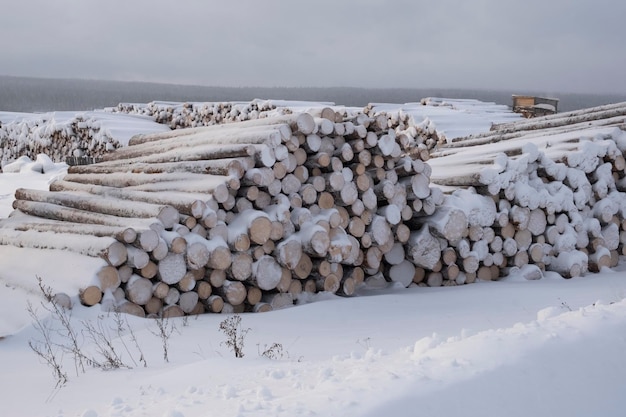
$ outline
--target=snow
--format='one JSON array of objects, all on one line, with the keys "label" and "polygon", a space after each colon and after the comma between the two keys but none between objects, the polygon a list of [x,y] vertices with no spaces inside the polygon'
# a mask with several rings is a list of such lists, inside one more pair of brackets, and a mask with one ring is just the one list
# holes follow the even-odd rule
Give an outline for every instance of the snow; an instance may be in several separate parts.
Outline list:
[{"label": "snow", "polygon": [[[323,294],[308,297],[295,307],[266,313],[241,315],[243,328],[248,328],[243,358],[235,358],[218,327],[227,316],[210,314],[167,322],[177,327],[169,338],[168,363],[165,359],[156,321],[127,316],[148,367],[141,366],[130,332],[110,330],[113,342],[132,368],[104,371],[87,367],[85,373],[76,371],[70,354],[61,359],[70,381],[58,390],[49,368],[31,350],[27,344],[41,339],[26,308],[30,301],[40,319],[54,325],[51,315],[42,306],[36,276],[55,290],[75,294],[80,287],[89,284],[105,261],[68,252],[0,246],[0,387],[2,416],[104,417],[163,416],[171,417],[226,416],[427,416],[623,416],[626,408],[624,375],[626,371],[626,268],[624,261],[617,268],[566,280],[551,271],[543,274],[531,265],[512,271],[506,279],[452,287],[410,288],[373,279],[380,288],[359,288],[355,297],[345,298]],[[16,188],[47,189],[52,178],[65,172],[65,164],[55,164],[42,171],[23,169],[0,174],[0,217],[8,217]],[[73,297],[72,323],[79,335],[86,322],[115,327],[114,317],[99,307],[85,308]],[[481,197],[462,192],[467,218],[479,225],[489,221],[494,214],[492,206],[487,214],[476,210]],[[277,342],[284,349],[273,360],[260,354]],[[98,348],[92,340],[80,338],[81,349],[94,355]],[[562,262],[568,266],[585,254],[572,252]],[[284,206],[275,206],[270,217],[285,215]],[[595,230],[600,224],[580,224],[586,230]],[[468,247],[480,256],[484,248]],[[121,342],[134,354],[135,364]],[[542,153],[555,148],[539,147]]]},{"label": "snow", "polygon": [[425,98],[419,103],[394,104],[380,103],[373,104],[374,112],[400,112],[410,116],[414,125],[420,129],[426,131],[436,132],[439,138],[446,141],[479,133],[488,132],[493,124],[510,122],[521,119],[521,115],[512,112],[508,106],[471,99]]}]

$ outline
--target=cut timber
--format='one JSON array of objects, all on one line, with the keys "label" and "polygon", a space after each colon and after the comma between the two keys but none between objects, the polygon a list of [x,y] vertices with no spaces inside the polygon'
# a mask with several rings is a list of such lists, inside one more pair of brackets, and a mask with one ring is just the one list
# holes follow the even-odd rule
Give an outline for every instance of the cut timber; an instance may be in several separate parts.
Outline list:
[{"label": "cut timber", "polygon": [[60,292],[55,294],[54,293],[53,299],[54,303],[59,306],[67,310],[71,310],[73,306],[72,300],[70,296],[69,295],[65,293]]},{"label": "cut timber", "polygon": [[233,240],[237,234],[245,233],[249,234],[250,241],[256,244],[261,245],[268,241],[270,237],[272,229],[272,225],[271,221],[266,213],[262,211],[252,209],[250,210],[246,210],[236,216],[229,224],[229,242],[232,236]]},{"label": "cut timber", "polygon": [[163,308],[163,304],[162,300],[156,297],[152,297],[143,307],[143,311],[144,310],[146,314],[151,314],[158,315],[162,308]]},{"label": "cut timber", "polygon": [[200,207],[203,213],[206,206],[206,202],[210,201],[211,197],[205,194],[191,193],[187,193],[179,191],[159,192],[155,192],[139,191],[126,188],[121,188],[98,185],[86,184],[61,180],[55,180],[50,185],[50,191],[76,191],[98,195],[113,197],[119,199],[130,200],[149,203],[159,205],[168,205],[176,208],[180,213],[198,217],[196,210]]},{"label": "cut timber", "polygon": [[427,276],[426,280],[426,284],[430,287],[439,287],[443,285],[443,277],[442,273],[438,272],[430,272]]},{"label": "cut timber", "polygon": [[68,174],[100,174],[123,173],[135,173],[156,174],[181,172],[199,174],[205,174],[241,177],[247,165],[241,158],[226,158],[224,159],[217,159],[193,161],[165,162],[161,163],[129,162],[125,160],[112,163],[103,163],[91,165],[78,165],[69,167]]},{"label": "cut timber", "polygon": [[199,299],[202,300],[207,300],[212,294],[212,287],[210,283],[206,281],[198,281],[195,289],[198,294]]},{"label": "cut timber", "polygon": [[109,290],[113,291],[121,284],[121,280],[117,268],[110,266],[106,266],[101,269],[97,272],[97,277],[99,284],[99,288],[103,291]]},{"label": "cut timber", "polygon": [[592,272],[600,272],[604,268],[610,268],[612,264],[611,253],[608,249],[604,247],[600,247],[593,253],[589,255],[589,270]]},{"label": "cut timber", "polygon": [[311,225],[300,229],[300,232],[296,233],[302,243],[303,251],[312,256],[319,257],[325,256],[330,246],[330,239],[326,230],[321,225]]},{"label": "cut timber", "polygon": [[183,317],[185,314],[183,310],[182,310],[180,306],[173,304],[167,306],[163,308],[161,315],[162,318],[166,319],[179,317]]},{"label": "cut timber", "polygon": [[[208,263],[210,256],[209,248],[205,244],[198,242],[188,242],[186,254],[186,258],[187,266],[191,269],[197,269],[202,268]],[[190,234],[186,236],[190,236]]]},{"label": "cut timber", "polygon": [[162,282],[171,285],[178,283],[184,276],[187,270],[186,262],[183,255],[174,253],[170,253],[163,259],[159,262],[158,275]]},{"label": "cut timber", "polygon": [[247,294],[246,288],[242,282],[236,281],[225,280],[222,286],[215,289],[215,292],[221,296],[222,296],[225,301],[232,305],[237,305],[241,304],[245,301]]},{"label": "cut timber", "polygon": [[412,233],[406,245],[406,251],[409,259],[417,266],[425,269],[430,270],[438,263],[441,257],[441,250],[439,242],[436,238],[431,235],[429,227],[425,224],[420,230]]},{"label": "cut timber", "polygon": [[397,265],[401,263],[405,260],[405,253],[403,245],[399,242],[397,242],[393,245],[391,250],[384,254],[384,258],[387,263],[391,265]]},{"label": "cut timber", "polygon": [[31,230],[23,231],[18,231],[7,229],[0,229],[0,245],[11,245],[19,247],[24,247],[40,249],[50,249],[65,250],[84,255],[94,257],[100,257],[107,261],[111,266],[121,266],[127,259],[127,247],[113,238],[48,232],[40,232]]},{"label": "cut timber", "polygon": [[302,255],[302,242],[293,235],[276,244],[275,256],[278,263],[292,270],[296,268]]},{"label": "cut timber", "polygon": [[311,258],[307,254],[303,253],[302,254],[297,264],[296,268],[293,271],[296,276],[301,279],[305,279],[308,278],[312,271],[313,265]]},{"label": "cut timber", "polygon": [[261,302],[262,296],[263,295],[262,291],[258,288],[251,286],[247,288],[247,295],[246,300],[247,304],[253,306]]},{"label": "cut timber", "polygon": [[316,128],[316,123],[314,117],[308,113],[301,113],[297,116],[295,124],[299,132],[305,135],[309,135],[315,132]]},{"label": "cut timber", "polygon": [[263,298],[263,303],[269,304],[273,310],[276,310],[284,308],[293,306],[294,300],[292,293],[266,293]]},{"label": "cut timber", "polygon": [[163,282],[161,281],[154,284],[152,290],[153,296],[160,299],[164,299],[167,297],[169,290],[169,286]]},{"label": "cut timber", "polygon": [[281,280],[282,272],[281,266],[277,263],[273,257],[265,255],[252,265],[252,275],[256,284],[262,290],[268,291],[275,289]]},{"label": "cut timber", "polygon": [[141,269],[148,265],[150,259],[148,253],[145,251],[136,247],[128,246],[127,249],[127,257],[128,257],[126,262],[128,266],[137,269]]},{"label": "cut timber", "polygon": [[213,237],[208,241],[204,240],[208,246],[210,251],[210,257],[208,262],[206,266],[213,269],[222,270],[226,270],[231,265],[232,261],[232,254],[227,244],[222,238],[218,237]]},{"label": "cut timber", "polygon": [[[202,141],[206,138],[210,139],[214,136],[221,136],[228,137],[234,133],[233,130],[255,128],[270,128],[275,130],[283,137],[291,135],[291,130],[288,125],[294,124],[295,115],[285,115],[275,117],[241,121],[235,124],[221,124],[209,126],[196,127],[192,127],[184,129],[177,129],[170,131],[152,133],[135,135],[130,139],[129,146],[135,147],[141,144],[153,142],[158,145],[160,141],[164,141],[171,139],[178,141],[182,138],[189,141],[198,140]],[[211,112],[220,112],[224,108],[225,103],[210,103]]]},{"label": "cut timber", "polygon": [[354,295],[356,288],[356,281],[351,277],[344,277],[341,282],[341,284],[338,293],[341,295],[346,296],[350,296]]},{"label": "cut timber", "polygon": [[138,238],[134,242],[136,246],[148,252],[151,252],[156,249],[160,242],[160,238],[158,234],[155,230],[150,229],[142,231],[138,234]]},{"label": "cut timber", "polygon": [[127,284],[125,289],[126,297],[128,300],[138,305],[144,305],[152,298],[153,292],[153,287],[152,283],[149,279],[143,278],[137,275],[133,275]]},{"label": "cut timber", "polygon": [[463,210],[450,206],[442,206],[431,216],[426,217],[420,220],[429,225],[433,232],[452,243],[459,241],[467,231],[469,225],[467,216]]},{"label": "cut timber", "polygon": [[145,317],[146,315],[144,308],[136,304],[129,301],[124,301],[116,306],[116,311],[120,313],[127,314],[139,317]]},{"label": "cut timber", "polygon": [[316,279],[317,290],[321,292],[321,291],[334,294],[339,290],[341,283],[340,279],[335,275],[331,273],[327,276]]},{"label": "cut timber", "polygon": [[212,295],[205,301],[206,305],[209,310],[210,311],[216,313],[220,313],[224,307],[224,303],[223,298],[217,295]]},{"label": "cut timber", "polygon": [[198,293],[191,291],[181,294],[178,304],[183,311],[185,313],[189,314],[193,312],[199,301]]},{"label": "cut timber", "polygon": [[251,276],[253,271],[253,260],[251,255],[245,252],[237,252],[232,254],[232,262],[229,269],[227,273],[229,277],[235,280],[240,281],[244,281],[248,280]]},{"label": "cut timber", "polygon": [[[147,228],[156,223],[160,223],[157,218],[145,219],[111,216],[78,209],[69,208],[54,204],[21,200],[15,200],[13,203],[13,208],[31,215],[47,219],[63,221],[75,223],[94,224],[124,227],[132,227]],[[178,220],[178,216],[176,216],[176,221]]]},{"label": "cut timber", "polygon": [[207,135],[203,137],[193,137],[187,136],[186,140],[181,141],[176,138],[129,147],[121,148],[103,157],[103,161],[120,161],[154,163],[176,161],[188,161],[206,159],[219,159],[250,155],[250,148],[258,144],[269,144],[273,141],[275,145],[281,139],[275,140],[273,134],[276,129],[261,129],[232,131],[233,135],[216,134],[211,137]]},{"label": "cut timber", "polygon": [[396,265],[391,266],[388,271],[388,275],[392,282],[396,282],[401,284],[402,286],[407,287],[413,282],[413,278],[415,274],[415,265],[407,260],[405,260],[400,263]]},{"label": "cut timber", "polygon": [[23,218],[12,218],[10,224],[11,228],[22,231],[31,230],[42,232],[49,232],[73,234],[90,235],[97,237],[112,237],[121,242],[126,243],[133,243],[139,231],[148,229],[141,229],[137,230],[130,227],[121,227],[102,225],[90,225],[51,220],[47,220],[44,224],[39,218],[27,216],[20,216]]},{"label": "cut timber", "polygon": [[547,266],[549,270],[559,273],[565,278],[571,278],[581,276],[587,271],[588,265],[588,257],[584,252],[578,251],[574,251],[570,252],[564,252],[555,257],[551,257],[549,265]]},{"label": "cut timber", "polygon": [[79,291],[79,298],[82,304],[86,306],[93,306],[97,304],[101,301],[102,297],[102,291],[96,286],[89,286]]},{"label": "cut timber", "polygon": [[393,234],[389,223],[384,216],[374,215],[371,223],[368,229],[368,231],[371,235],[375,243],[381,246],[385,246],[393,243]]},{"label": "cut timber", "polygon": [[145,174],[143,173],[122,173],[100,174],[67,174],[63,179],[64,181],[71,182],[118,188],[128,188],[140,191],[171,191],[197,193],[213,193],[218,187],[228,183],[232,177],[226,176],[202,174],[190,174],[184,173]]}]

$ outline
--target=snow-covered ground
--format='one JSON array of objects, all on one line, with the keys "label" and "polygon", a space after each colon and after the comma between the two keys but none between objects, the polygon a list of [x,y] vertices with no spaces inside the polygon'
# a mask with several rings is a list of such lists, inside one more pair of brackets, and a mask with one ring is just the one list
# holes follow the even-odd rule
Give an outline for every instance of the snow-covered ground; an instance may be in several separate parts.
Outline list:
[{"label": "snow-covered ground", "polygon": [[510,122],[521,119],[521,115],[513,112],[508,106],[471,99],[432,98],[424,98],[418,103],[394,104],[374,104],[375,111],[400,112],[407,114],[412,118],[414,124],[425,130],[429,129],[437,132],[438,137],[442,140],[447,141],[457,138],[481,133],[488,132],[493,124]]},{"label": "snow-covered ground", "polygon": [[[367,290],[362,288],[354,298],[319,295],[294,308],[242,316],[242,327],[250,329],[245,338],[244,358],[235,358],[218,326],[228,316],[210,315],[169,321],[176,329],[169,339],[167,363],[157,329],[157,321],[127,317],[148,366],[143,368],[138,349],[126,329],[118,338],[113,319],[96,307],[88,309],[77,304],[72,311],[72,322],[78,332],[88,322],[111,334],[114,345],[133,369],[101,370],[89,368],[77,373],[71,355],[60,358],[70,381],[58,390],[51,371],[28,346],[42,339],[26,309],[30,300],[42,322],[57,325],[41,304],[35,273],[55,289],[72,288],[91,278],[96,260],[53,250],[34,257],[32,250],[3,247],[0,253],[0,404],[1,416],[51,416],[55,417],[150,416],[182,417],[199,416],[513,416],[623,416],[626,412],[626,267],[568,280],[548,272],[542,280],[526,281],[513,274],[504,280],[455,287]],[[20,173],[0,174],[0,218],[8,215],[16,187],[46,188],[50,178],[63,172],[63,165],[44,174],[25,169]],[[96,356],[97,345],[79,332],[80,350]],[[282,355],[272,360],[259,353],[276,343],[282,345]],[[56,342],[67,342],[67,338],[55,338]]]}]

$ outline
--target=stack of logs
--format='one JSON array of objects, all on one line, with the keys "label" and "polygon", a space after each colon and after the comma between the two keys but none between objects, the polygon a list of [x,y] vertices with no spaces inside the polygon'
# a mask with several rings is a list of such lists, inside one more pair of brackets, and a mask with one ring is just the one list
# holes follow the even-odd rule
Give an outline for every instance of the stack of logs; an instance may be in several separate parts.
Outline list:
[{"label": "stack of logs", "polygon": [[524,268],[528,265],[535,265],[534,275],[539,270],[554,271],[565,277],[580,276],[588,270],[595,271],[617,264],[619,256],[626,254],[626,179],[626,164],[623,154],[626,149],[626,135],[623,130],[626,119],[625,103],[494,126],[491,132],[442,145],[429,162],[433,170],[431,181],[443,187],[454,199],[471,190],[491,199],[490,210],[495,217],[494,225],[480,230],[469,227],[462,238],[449,240],[449,247],[443,251],[460,254],[479,245],[482,249],[473,251],[477,256],[477,277],[483,279],[489,279],[487,268],[492,270],[492,277],[498,277],[494,264],[500,269],[499,275],[506,275],[511,267]]},{"label": "stack of logs", "polygon": [[[4,163],[10,162],[22,156],[26,156],[34,160],[38,154],[46,154],[55,162],[80,160],[82,158],[97,160],[107,153],[124,145],[105,129],[101,128],[101,119],[119,115],[145,116],[172,129],[198,127],[270,117],[293,113],[292,104],[319,106],[319,104],[264,100],[257,99],[250,102],[220,102],[186,103],[151,102],[146,104],[136,104],[120,103],[117,107],[107,108],[102,112],[82,112],[66,119],[53,113],[35,114],[17,117],[15,121],[0,124],[0,160]],[[346,116],[348,111],[343,107],[342,113]],[[119,124],[129,123],[124,120],[119,120]],[[113,118],[112,126],[117,124]]]},{"label": "stack of logs", "polygon": [[[1,223],[0,244],[72,250],[103,258],[109,263],[98,274],[98,281],[80,293],[83,304],[92,305],[101,302],[110,307],[141,316],[176,316],[203,312],[264,311],[292,304],[301,293],[323,291],[350,296],[364,280],[386,279],[406,286],[426,280],[428,270],[440,264],[440,239],[425,239],[424,227],[413,233],[422,218],[430,219],[445,197],[438,188],[430,188],[430,167],[419,157],[426,154],[421,138],[412,137],[405,123],[394,124],[388,114],[348,116],[322,107],[315,114],[303,113],[195,129],[136,136],[129,145],[105,156],[103,163],[71,167],[64,178],[51,183],[50,191],[17,190],[13,216]],[[423,220],[435,230],[445,230],[449,221]]]},{"label": "stack of logs", "polygon": [[497,126],[489,133],[441,144],[431,153],[433,136],[422,134],[405,116],[367,111],[350,114],[323,107],[312,112],[259,118],[255,120],[133,137],[129,146],[106,155],[103,163],[71,167],[67,176],[51,184],[49,192],[18,189],[12,217],[0,223],[0,244],[72,250],[106,259],[108,265],[98,273],[98,281],[81,293],[81,301],[89,306],[102,301],[109,308],[144,316],[173,316],[206,312],[265,311],[293,304],[301,294],[323,291],[350,296],[360,283],[395,282],[403,286],[455,285],[501,277],[518,267],[527,278],[538,278],[547,269],[569,278],[616,265],[619,255],[626,254],[626,175],[624,119],[626,105],[620,104]]},{"label": "stack of logs", "polygon": [[56,121],[54,113],[44,113],[46,114],[28,116],[0,126],[0,159],[3,163],[12,161],[22,156],[26,156],[33,160],[40,154],[48,155],[55,162],[65,161],[67,157],[77,157],[86,156],[94,158],[100,157],[113,149],[121,146],[118,140],[100,128],[97,116],[88,116],[80,113],[66,121]]},{"label": "stack of logs", "polygon": [[249,102],[207,102],[195,103],[191,102],[179,103],[160,102],[156,101],[145,104],[121,103],[115,107],[106,109],[107,111],[120,113],[145,115],[153,118],[159,123],[168,125],[172,130],[186,128],[208,126],[232,122],[244,121],[291,113],[289,107],[282,106],[278,107],[274,101],[256,99]]}]

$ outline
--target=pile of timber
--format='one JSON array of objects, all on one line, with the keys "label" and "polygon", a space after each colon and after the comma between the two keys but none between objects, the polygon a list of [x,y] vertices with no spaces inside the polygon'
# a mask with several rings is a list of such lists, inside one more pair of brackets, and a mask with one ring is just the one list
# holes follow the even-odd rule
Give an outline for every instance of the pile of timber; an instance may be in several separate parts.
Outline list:
[{"label": "pile of timber", "polygon": [[[292,106],[305,103],[256,99],[249,102],[186,102],[182,103],[154,101],[146,104],[122,103],[115,107],[105,109],[113,113],[137,114],[151,117],[159,123],[169,126],[172,130],[184,128],[189,128],[244,121],[289,114],[293,112]],[[320,107],[320,103],[309,103],[316,107]],[[333,103],[324,103],[328,106]]]},{"label": "pile of timber", "polygon": [[[126,145],[128,139],[124,130],[133,129],[138,133],[159,131],[153,125],[176,129],[198,127],[278,116],[292,113],[302,108],[321,107],[321,103],[313,103],[255,99],[249,102],[223,102],[177,103],[155,101],[145,104],[121,103],[117,106],[96,112],[67,113],[15,114],[15,120],[0,125],[0,161],[4,164],[23,156],[35,159],[38,154],[47,154],[54,162],[97,160],[110,151]],[[356,111],[340,107],[333,108],[344,117],[353,116]],[[129,116],[136,116],[129,121],[123,119]],[[148,122],[154,121],[158,124]]]},{"label": "pile of timber", "polygon": [[626,175],[624,119],[625,103],[495,126],[491,132],[438,144],[436,151],[429,132],[420,132],[406,115],[367,110],[350,114],[323,107],[310,113],[276,114],[249,121],[135,136],[129,146],[104,155],[102,163],[71,167],[66,177],[51,184],[49,192],[18,189],[12,217],[0,223],[0,244],[69,250],[106,259],[108,265],[98,272],[98,281],[80,293],[84,305],[102,303],[109,308],[143,316],[172,316],[210,312],[265,311],[290,305],[303,294],[324,291],[349,296],[360,283],[432,286],[453,285],[496,279],[518,268],[529,279],[541,278],[543,269],[557,272],[566,278],[616,265],[619,255],[626,254]]},{"label": "pile of timber", "polygon": [[450,246],[444,250],[458,254],[474,252],[478,278],[496,277],[496,265],[500,276],[507,274],[510,268],[525,268],[540,277],[540,270],[554,271],[565,277],[580,276],[588,270],[597,271],[617,264],[619,256],[626,254],[626,163],[623,155],[626,150],[626,134],[623,130],[626,119],[626,103],[622,103],[495,126],[489,133],[463,138],[444,145],[431,155],[432,182],[441,186],[447,194],[446,199],[457,199],[469,192],[491,199],[490,210],[495,219],[492,225],[481,230],[469,226],[460,239],[448,239]]},{"label": "pile of timber", "polygon": [[[386,114],[347,116],[322,107],[313,114],[303,113],[133,137],[128,146],[106,154],[98,164],[70,167],[67,176],[50,184],[50,191],[16,190],[13,215],[1,223],[0,244],[68,250],[104,258],[109,264],[97,273],[98,281],[81,292],[81,301],[88,306],[101,302],[120,311],[144,316],[173,316],[206,312],[261,311],[292,305],[301,293],[329,292],[349,296],[363,280],[390,280],[405,286],[426,280],[427,270],[440,262],[440,239],[427,237],[424,228],[411,232],[420,218],[432,216],[445,198],[439,189],[430,187],[430,167],[420,159],[423,142]],[[445,222],[430,222],[432,230],[446,229]]]},{"label": "pile of timber", "polygon": [[43,154],[48,156],[55,162],[65,161],[69,158],[86,158],[97,159],[109,152],[124,145],[120,138],[126,135],[127,125],[132,125],[131,130],[136,133],[167,129],[146,118],[133,117],[129,120],[130,116],[124,115],[115,116],[105,112],[83,112],[70,115],[65,112],[59,114],[55,113],[16,115],[14,121],[6,122],[0,126],[0,161],[3,165],[24,156],[34,160],[38,155]]},{"label": "pile of timber", "polygon": [[[110,137],[103,137],[98,128],[94,128],[85,118],[79,115],[66,123],[56,123],[50,114],[39,117],[26,118],[17,122],[4,124],[0,129],[0,160],[7,162],[14,160],[21,156],[26,156],[34,160],[38,154],[47,154],[54,162],[64,161],[67,156],[81,156],[86,153],[96,156],[104,154],[112,147],[119,147],[119,143]],[[100,140],[95,140],[97,136]]]},{"label": "pile of timber", "polygon": [[417,142],[417,146],[412,151],[416,158],[426,161],[430,158],[431,151],[436,147],[439,140],[436,129],[435,124],[429,121],[416,123],[410,116],[399,108],[393,111],[380,110],[378,104],[370,103],[362,111],[365,115],[371,118],[376,118],[378,117],[387,118],[389,126],[396,126],[396,128],[401,130],[411,137],[416,138]]}]

